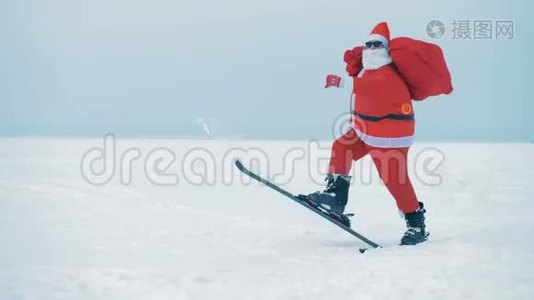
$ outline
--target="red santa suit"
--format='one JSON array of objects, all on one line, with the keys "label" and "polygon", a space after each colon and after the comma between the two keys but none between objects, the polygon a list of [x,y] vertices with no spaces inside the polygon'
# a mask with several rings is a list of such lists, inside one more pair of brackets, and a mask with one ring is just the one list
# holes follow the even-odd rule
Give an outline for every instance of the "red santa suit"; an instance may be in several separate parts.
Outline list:
[{"label": "red santa suit", "polygon": [[[353,100],[351,121],[352,129],[338,139],[333,143],[328,173],[346,175],[350,173],[352,162],[370,154],[381,178],[394,198],[400,211],[407,213],[416,211],[419,207],[419,203],[408,175],[407,161],[408,151],[413,141],[415,122],[415,117],[411,99],[421,100],[431,95],[442,93],[449,93],[452,89],[450,82],[450,76],[444,64],[446,72],[437,72],[431,69],[428,73],[437,74],[442,77],[436,79],[420,73],[425,71],[424,61],[418,71],[413,71],[413,61],[422,61],[410,55],[404,55],[403,49],[413,48],[421,45],[416,45],[406,38],[399,40],[403,45],[400,50],[390,43],[389,29],[386,22],[377,25],[372,31],[368,41],[380,41],[394,59],[397,54],[400,64],[412,65],[403,78],[394,60],[387,55],[390,61],[377,68],[365,68],[365,56],[362,65],[362,59],[364,47],[357,47],[346,52],[344,57],[349,75],[353,77]],[[424,80],[431,81],[433,85],[425,84]],[[406,75],[412,86],[407,84]],[[412,91],[418,91],[415,98]],[[425,85],[433,90],[425,89]],[[432,47],[432,51],[437,51]]]},{"label": "red santa suit", "polygon": [[353,91],[354,95],[354,101],[351,122],[353,127],[365,143],[371,146],[383,148],[388,148],[409,147],[412,143],[415,122],[409,89],[393,64],[389,64],[374,70],[367,70],[363,69],[354,79]]}]

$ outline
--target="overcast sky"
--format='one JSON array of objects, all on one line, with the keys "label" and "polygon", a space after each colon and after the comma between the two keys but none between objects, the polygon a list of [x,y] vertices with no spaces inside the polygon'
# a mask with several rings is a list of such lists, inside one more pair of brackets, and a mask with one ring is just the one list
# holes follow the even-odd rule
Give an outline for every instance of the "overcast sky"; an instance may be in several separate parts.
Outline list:
[{"label": "overcast sky", "polygon": [[[101,136],[108,132],[127,137],[203,137],[201,121],[210,119],[213,133],[218,137],[262,139],[330,139],[335,118],[347,110],[350,84],[344,90],[324,89],[324,78],[327,73],[344,74],[343,51],[362,43],[378,21],[389,21],[392,37],[407,36],[437,43],[443,48],[453,79],[454,93],[415,104],[417,141],[534,141],[533,66],[533,5],[527,0],[503,1],[399,1],[239,0],[91,0],[2,0],[0,4],[0,135]],[[456,20],[490,20],[493,26],[491,39],[454,39],[452,22]],[[430,20],[441,20],[445,25],[445,36],[432,40],[425,31]],[[496,38],[496,21],[513,21],[513,39]]]}]

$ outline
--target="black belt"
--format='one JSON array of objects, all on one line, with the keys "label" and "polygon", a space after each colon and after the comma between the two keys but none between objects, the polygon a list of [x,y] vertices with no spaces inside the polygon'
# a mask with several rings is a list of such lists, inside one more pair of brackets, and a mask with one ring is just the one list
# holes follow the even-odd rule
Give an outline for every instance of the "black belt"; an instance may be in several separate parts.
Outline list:
[{"label": "black belt", "polygon": [[376,122],[380,121],[384,119],[391,119],[396,120],[409,121],[414,120],[414,115],[412,114],[408,115],[400,114],[388,114],[384,116],[376,117],[378,116],[372,116],[366,115],[353,111],[352,113],[353,115],[362,119],[365,121]]}]

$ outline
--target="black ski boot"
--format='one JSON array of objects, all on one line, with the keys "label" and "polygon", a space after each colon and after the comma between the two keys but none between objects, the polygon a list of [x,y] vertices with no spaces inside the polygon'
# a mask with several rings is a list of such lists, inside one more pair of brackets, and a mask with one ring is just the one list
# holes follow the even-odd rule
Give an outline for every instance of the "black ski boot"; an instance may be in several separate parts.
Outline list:
[{"label": "black ski boot", "polygon": [[401,240],[400,245],[414,245],[426,241],[428,234],[425,230],[425,218],[424,214],[426,211],[422,202],[419,202],[420,208],[414,212],[408,213],[405,214],[405,220],[408,228]]},{"label": "black ski boot", "polygon": [[350,228],[350,221],[349,217],[351,214],[347,215],[343,214],[348,198],[348,189],[349,191],[351,177],[337,174],[328,174],[325,180],[327,182],[327,186],[325,190],[321,192],[317,192],[306,195],[299,195],[298,197],[306,201],[312,205],[321,209],[333,217],[346,226]]}]

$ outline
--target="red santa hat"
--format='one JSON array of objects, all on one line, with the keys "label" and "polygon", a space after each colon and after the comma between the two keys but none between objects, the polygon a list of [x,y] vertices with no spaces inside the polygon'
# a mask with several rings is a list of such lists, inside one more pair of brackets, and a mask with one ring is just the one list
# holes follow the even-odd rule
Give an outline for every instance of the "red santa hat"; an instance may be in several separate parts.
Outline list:
[{"label": "red santa hat", "polygon": [[389,28],[387,22],[381,22],[374,27],[370,34],[368,40],[367,38],[367,42],[372,41],[379,41],[383,43],[386,48],[389,48],[390,34]]}]

